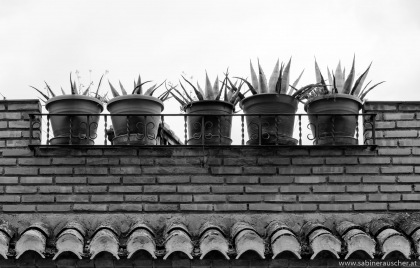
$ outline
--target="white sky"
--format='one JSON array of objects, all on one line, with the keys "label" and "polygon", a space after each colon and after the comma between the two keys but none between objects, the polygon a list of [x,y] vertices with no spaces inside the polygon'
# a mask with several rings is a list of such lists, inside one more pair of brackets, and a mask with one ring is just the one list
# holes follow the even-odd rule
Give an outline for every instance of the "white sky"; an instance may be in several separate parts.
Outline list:
[{"label": "white sky", "polygon": [[[369,100],[420,100],[418,85],[420,69],[420,0],[307,0],[288,1],[250,0],[213,0],[209,1],[189,0],[120,1],[52,0],[48,1],[0,0],[0,93],[10,99],[39,97],[28,85],[43,88],[44,79],[58,93],[61,86],[69,93],[69,72],[78,70],[83,79],[89,79],[89,70],[92,70],[92,79],[96,83],[105,69],[109,71],[107,78],[116,85],[120,79],[126,88],[131,88],[135,77],[140,73],[143,79],[159,82],[165,79],[176,83],[182,72],[199,79],[203,86],[206,69],[212,81],[229,67],[231,75],[249,77],[249,59],[255,62],[258,57],[267,76],[271,74],[276,60],[287,61],[292,56],[292,81],[305,68],[305,73],[299,86],[314,82],[314,55],[325,74],[327,66],[335,68],[339,59],[349,70],[353,54],[356,53],[356,73],[360,75],[372,60],[373,62],[367,81],[387,81],[368,96]],[[102,93],[110,89],[105,82],[101,88]]]}]

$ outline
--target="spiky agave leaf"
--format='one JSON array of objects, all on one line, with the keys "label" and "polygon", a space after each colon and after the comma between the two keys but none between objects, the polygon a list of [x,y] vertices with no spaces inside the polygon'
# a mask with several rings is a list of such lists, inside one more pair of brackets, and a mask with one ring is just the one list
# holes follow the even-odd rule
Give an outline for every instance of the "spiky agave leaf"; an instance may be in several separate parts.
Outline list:
[{"label": "spiky agave leaf", "polygon": [[[191,96],[187,95],[190,99],[191,100],[187,100],[185,96],[179,92],[176,88],[176,86],[171,86],[171,90],[175,90],[175,91],[180,97],[184,103],[187,103],[193,101],[190,97]],[[168,91],[167,85],[166,87],[166,83],[165,82],[165,86]],[[172,91],[171,94],[173,95]],[[181,82],[180,84],[182,85]]]},{"label": "spiky agave leaf", "polygon": [[360,95],[360,99],[363,100],[368,93],[373,89],[379,85],[385,82],[386,81],[382,81],[374,85],[368,89]]},{"label": "spiky agave leaf", "polygon": [[292,95],[293,90],[295,90],[297,85],[299,82],[304,72],[304,69],[303,69],[299,76],[292,85],[288,93],[286,94],[288,95]]},{"label": "spiky agave leaf", "polygon": [[333,75],[331,71],[330,71],[328,67],[327,66],[328,80],[329,85],[328,87],[330,92],[334,92],[333,80],[332,75]]},{"label": "spiky agave leaf", "polygon": [[360,92],[365,79],[366,79],[368,73],[372,64],[372,62],[371,62],[368,67],[365,71],[356,81],[351,92],[350,93],[351,95],[358,96]]},{"label": "spiky agave leaf", "polygon": [[250,91],[254,94],[257,94],[259,91],[258,83],[258,79],[255,71],[252,65],[252,63],[250,60],[250,68],[251,76],[251,80],[252,88],[255,89]]},{"label": "spiky agave leaf", "polygon": [[29,87],[31,87],[37,91],[39,93],[47,100],[49,100],[49,97],[43,93],[43,92],[32,86]]},{"label": "spiky agave leaf", "polygon": [[276,84],[276,88],[275,92],[279,93],[280,95],[281,89],[281,85],[283,77],[282,78],[283,74],[284,65],[282,61],[279,73],[279,76]]},{"label": "spiky agave leaf", "polygon": [[245,79],[238,77],[232,77],[238,79],[244,82],[248,87],[253,94],[254,95],[258,93],[256,92],[254,87]]},{"label": "spiky agave leaf", "polygon": [[70,80],[71,90],[71,94],[74,94],[72,95],[78,94],[77,91],[76,85],[75,82],[72,81],[71,72],[70,74]]},{"label": "spiky agave leaf", "polygon": [[218,78],[216,78],[216,80],[214,84],[213,90],[217,89],[215,90],[217,91],[213,91],[218,93],[217,94],[215,98],[215,100],[220,100],[222,92],[223,92],[225,86],[226,80],[226,78],[223,80],[222,85],[219,91],[219,88],[218,90],[219,84]]},{"label": "spiky agave leaf", "polygon": [[204,92],[201,87],[199,83],[198,82],[197,80],[197,88],[199,92],[200,92],[204,99]]},{"label": "spiky agave leaf", "polygon": [[61,91],[64,96],[66,94],[62,87],[61,86]]},{"label": "spiky agave leaf", "polygon": [[338,65],[335,72],[336,88],[338,93],[342,93],[343,92],[344,80],[343,72],[341,68],[341,61],[339,61]]},{"label": "spiky agave leaf", "polygon": [[258,60],[259,78],[259,82],[258,86],[259,88],[259,93],[268,93],[267,82],[267,80],[262,68],[261,68],[259,60]]},{"label": "spiky agave leaf", "polygon": [[153,81],[149,80],[147,81],[146,81],[137,85],[134,89],[132,93],[133,94],[137,94],[142,95],[143,93],[142,86],[147,83],[152,82]]},{"label": "spiky agave leaf", "polygon": [[290,68],[291,62],[291,58],[290,58],[288,63],[285,68],[283,72],[281,85],[280,94],[286,94],[289,86]]},{"label": "spiky agave leaf", "polygon": [[46,81],[43,82],[47,85],[46,86],[52,97],[55,97],[55,94],[54,93],[49,86]]},{"label": "spiky agave leaf", "polygon": [[120,87],[122,94],[123,95],[127,95],[127,93],[122,84],[120,80],[119,82]]},{"label": "spiky agave leaf", "polygon": [[200,92],[201,90],[200,91],[189,81],[183,76],[180,76],[194,89],[194,93],[195,92],[198,99],[200,100],[204,100],[204,98],[202,92]]},{"label": "spiky agave leaf", "polygon": [[192,103],[193,100],[187,92],[183,85],[182,85],[181,81],[179,81],[180,85],[183,90],[185,94]]},{"label": "spiky agave leaf", "polygon": [[352,90],[352,86],[355,74],[355,57],[354,55],[352,66],[349,75],[346,80],[344,84],[342,93],[346,94],[350,94],[351,90]]},{"label": "spiky agave leaf", "polygon": [[321,72],[316,60],[315,58],[315,71],[316,81],[317,85],[319,83],[321,83]]},{"label": "spiky agave leaf", "polygon": [[271,75],[269,80],[268,87],[268,92],[271,93],[275,93],[276,91],[276,86],[278,79],[278,78],[280,75],[279,63],[279,59],[278,59]]},{"label": "spiky agave leaf", "polygon": [[108,79],[108,82],[112,93],[114,97],[117,97],[121,95],[118,93],[118,92],[113,86],[110,82]]},{"label": "spiky agave leaf", "polygon": [[156,86],[157,84],[154,85],[145,91],[147,92],[143,93],[145,94],[143,95],[152,96],[155,91],[163,85],[166,81],[167,80],[163,81],[159,86]]},{"label": "spiky agave leaf", "polygon": [[207,72],[206,73],[205,89],[205,93],[204,98],[206,100],[214,100],[216,95],[213,91],[213,88],[209,79]]},{"label": "spiky agave leaf", "polygon": [[98,85],[97,89],[95,93],[95,98],[98,98],[99,95],[98,94],[102,81],[103,78],[105,74],[104,73],[101,77],[99,82]]}]

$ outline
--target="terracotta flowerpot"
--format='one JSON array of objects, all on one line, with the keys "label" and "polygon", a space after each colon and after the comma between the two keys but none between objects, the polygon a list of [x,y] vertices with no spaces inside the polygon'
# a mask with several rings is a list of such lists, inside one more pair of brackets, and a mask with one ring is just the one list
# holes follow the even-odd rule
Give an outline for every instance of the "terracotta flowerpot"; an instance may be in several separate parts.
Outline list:
[{"label": "terracotta flowerpot", "polygon": [[[112,124],[114,129],[115,136],[113,140],[114,145],[124,144],[143,145],[156,145],[159,125],[161,121],[160,116],[136,115],[135,114],[159,114],[163,111],[164,107],[163,103],[156,97],[133,94],[135,95],[126,95],[115,97],[108,102],[107,108],[111,115]],[[120,116],[117,114],[133,114],[132,116]]]},{"label": "terracotta flowerpot", "polygon": [[[55,137],[50,140],[50,144],[54,145],[63,144],[77,144],[90,145],[94,144],[94,140],[97,136],[97,132],[99,117],[98,115],[75,115],[71,116],[66,114],[98,114],[103,111],[103,104],[97,99],[92,97],[81,95],[64,95],[51,98],[47,101],[45,106],[51,115],[50,116],[51,126]],[[57,114],[65,114],[62,116]]]},{"label": "terracotta flowerpot", "polygon": [[187,145],[229,145],[232,143],[231,134],[232,117],[230,116],[233,112],[234,106],[230,103],[225,101],[207,100],[199,101],[188,103],[183,109],[188,115],[199,114],[207,114],[204,116],[187,116],[188,134],[188,138]]},{"label": "terracotta flowerpot", "polygon": [[273,93],[265,93],[263,94],[258,94],[245,98],[241,102],[245,115],[250,114],[259,114],[276,113],[291,114],[289,115],[282,115],[276,116],[272,115],[262,116],[246,116],[249,141],[248,139],[247,144],[251,145],[276,145],[297,145],[297,140],[293,138],[293,134],[295,118],[295,114],[298,106],[298,101],[294,98],[288,95]]},{"label": "terracotta flowerpot", "polygon": [[[357,144],[358,142],[356,138],[354,138],[358,120],[358,114],[363,105],[360,99],[354,96],[345,94],[332,94],[330,95],[318,96],[306,103],[305,108],[309,116],[310,127],[314,138],[314,144],[319,145]],[[318,114],[331,114],[329,115],[316,115]]]}]

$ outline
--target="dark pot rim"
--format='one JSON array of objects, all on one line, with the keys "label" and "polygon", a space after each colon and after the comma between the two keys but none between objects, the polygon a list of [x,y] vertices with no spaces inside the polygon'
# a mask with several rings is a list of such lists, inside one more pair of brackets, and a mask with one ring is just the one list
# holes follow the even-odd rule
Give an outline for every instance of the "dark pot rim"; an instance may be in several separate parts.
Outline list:
[{"label": "dark pot rim", "polygon": [[321,95],[314,98],[305,103],[304,108],[304,109],[307,113],[308,106],[312,104],[313,102],[331,99],[346,99],[354,101],[358,103],[360,108],[358,109],[361,109],[363,105],[363,103],[359,98],[352,95],[340,93],[335,93],[333,94]]},{"label": "dark pot rim", "polygon": [[104,109],[104,106],[102,102],[96,98],[90,96],[74,94],[75,95],[62,95],[53,97],[47,100],[46,104],[45,102],[45,107],[47,111],[49,110],[48,107],[48,105],[52,104],[52,103],[61,101],[72,100],[76,101],[83,100],[95,102],[97,105],[101,107],[101,113]]},{"label": "dark pot rim", "polygon": [[121,101],[137,99],[138,100],[146,100],[153,101],[157,103],[161,106],[161,111],[163,111],[164,107],[163,102],[159,99],[155,97],[151,96],[147,96],[138,94],[133,94],[129,95],[124,95],[112,98],[112,99],[108,101],[107,108],[108,112],[109,111],[108,107],[112,104],[114,103],[114,104]]},{"label": "dark pot rim", "polygon": [[288,98],[293,101],[296,102],[296,108],[298,105],[298,100],[295,98],[287,94],[271,93],[259,93],[254,95],[253,95],[245,98],[240,101],[240,108],[243,109],[244,103],[250,100],[250,99],[259,98],[263,98],[271,95],[272,96],[277,96],[277,95],[282,98]]},{"label": "dark pot rim", "polygon": [[233,107],[232,108],[232,110],[234,109],[234,105],[232,103],[222,100],[199,100],[197,101],[193,101],[188,103],[182,107],[182,109],[185,113],[186,111],[186,109],[193,106],[194,105],[198,105],[208,103],[218,104],[222,104]]}]

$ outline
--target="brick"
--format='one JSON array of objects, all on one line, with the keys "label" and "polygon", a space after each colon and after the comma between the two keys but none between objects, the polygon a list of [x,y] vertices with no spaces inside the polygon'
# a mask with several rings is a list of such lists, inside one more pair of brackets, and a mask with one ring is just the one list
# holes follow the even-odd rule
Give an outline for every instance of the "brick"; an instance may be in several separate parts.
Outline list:
[{"label": "brick", "polygon": [[248,193],[278,193],[278,187],[270,186],[246,186],[245,188],[245,192]]},{"label": "brick", "polygon": [[213,204],[180,204],[180,210],[183,211],[212,211],[213,209]]},{"label": "brick", "polygon": [[[27,147],[29,145],[29,141],[27,140],[7,140],[6,142],[6,146],[9,147]],[[35,142],[34,140],[33,142]]]},{"label": "brick", "polygon": [[103,155],[108,156],[135,156],[137,155],[137,151],[136,149],[122,148],[115,149],[111,148],[107,148],[103,150]]},{"label": "brick", "polygon": [[396,183],[396,176],[363,176],[363,183]]},{"label": "brick", "polygon": [[144,204],[144,211],[178,211],[178,204]]},{"label": "brick", "polygon": [[144,188],[144,192],[147,193],[165,193],[176,192],[176,186],[174,185],[163,185],[157,186],[145,185]]},{"label": "brick", "polygon": [[341,195],[334,195],[334,201],[337,202],[363,202],[367,200],[366,195],[348,194],[343,194],[345,195],[339,194]]},{"label": "brick", "polygon": [[191,176],[191,183],[204,184],[220,184],[224,183],[224,177],[208,176]]},{"label": "brick", "polygon": [[393,164],[420,164],[420,157],[406,156],[408,157],[393,157],[392,160]]},{"label": "brick", "polygon": [[229,195],[228,198],[228,202],[238,202],[242,203],[255,202],[261,202],[262,200],[262,196],[260,195]]},{"label": "brick", "polygon": [[18,182],[18,177],[0,177],[0,185],[9,184],[17,184]]},{"label": "brick", "polygon": [[123,184],[155,184],[156,182],[156,178],[154,177],[149,177],[141,176],[135,177],[127,176],[129,177],[124,176],[123,179]]},{"label": "brick", "polygon": [[387,203],[356,203],[352,206],[354,206],[354,210],[359,211],[382,211],[387,210]]},{"label": "brick", "polygon": [[75,186],[74,189],[75,193],[106,193],[108,187],[106,186]]},{"label": "brick", "polygon": [[[420,155],[420,148],[412,148],[412,154],[415,155]],[[3,150],[3,154],[4,156],[4,152]]]},{"label": "brick", "polygon": [[70,186],[59,186],[52,185],[48,186],[40,186],[39,188],[39,192],[42,193],[71,193],[72,191],[72,187]]},{"label": "brick", "polygon": [[193,157],[195,158],[175,158],[171,157],[169,158],[156,158],[155,160],[155,164],[158,165],[166,166],[169,165],[200,165],[202,160],[199,158]]},{"label": "brick", "polygon": [[112,193],[141,193],[143,189],[143,187],[141,186],[109,186],[109,192]]},{"label": "brick", "polygon": [[212,192],[215,193],[242,193],[244,191],[244,187],[242,186],[238,186],[234,185],[236,186],[212,186]]},{"label": "brick", "polygon": [[223,161],[224,165],[229,166],[255,166],[257,163],[257,158],[255,157],[242,157],[240,158],[224,158]]},{"label": "brick", "polygon": [[316,193],[324,193],[341,192],[345,192],[345,186],[343,185],[315,185],[317,186],[313,186],[313,192]]},{"label": "brick", "polygon": [[260,183],[263,184],[289,184],[293,183],[294,177],[288,176],[262,176],[264,177],[260,177]]},{"label": "brick", "polygon": [[417,101],[416,102],[412,102],[404,103],[399,104],[399,110],[404,111],[418,111],[419,109],[419,105]]},{"label": "brick", "polygon": [[115,175],[140,175],[141,173],[141,168],[139,167],[127,167],[124,166],[120,167],[111,167],[110,170],[110,174]]},{"label": "brick", "polygon": [[392,166],[390,167],[381,167],[381,173],[388,174],[400,174],[409,173],[413,173],[413,167],[411,166]]},{"label": "brick", "polygon": [[61,203],[85,203],[89,202],[89,195],[82,195],[78,194],[80,195],[57,195],[55,196],[56,202]]},{"label": "brick", "polygon": [[283,193],[309,193],[311,191],[311,187],[309,186],[303,186],[297,185],[299,186],[293,185],[289,185],[287,186],[281,186],[280,188],[280,192]]},{"label": "brick", "polygon": [[121,180],[121,178],[119,177],[107,177],[101,176],[103,177],[88,177],[88,183],[91,184],[119,184]]},{"label": "brick", "polygon": [[20,203],[21,199],[21,197],[16,195],[0,195],[0,203]]},{"label": "brick", "polygon": [[382,139],[378,139],[375,141],[376,145],[377,145],[381,147],[394,147],[398,146],[398,142],[397,140],[387,139],[388,140]]},{"label": "brick", "polygon": [[55,180],[56,184],[86,184],[87,182],[87,177],[56,177]]},{"label": "brick", "polygon": [[324,164],[324,158],[308,157],[310,158],[292,158],[292,165],[320,165]]},{"label": "brick", "polygon": [[190,181],[190,177],[188,176],[158,176],[157,178],[157,182],[161,184],[174,184],[189,183]]},{"label": "brick", "polygon": [[379,202],[400,201],[401,199],[401,194],[389,194],[382,193],[378,194],[369,194],[368,197],[369,201],[374,202]]},{"label": "brick", "polygon": [[338,156],[343,155],[343,151],[341,148],[329,149],[324,149],[321,147],[314,147],[310,149],[310,156]]},{"label": "brick", "polygon": [[254,184],[258,183],[258,177],[256,176],[233,176],[229,177],[226,177],[226,183],[231,184]]},{"label": "brick", "polygon": [[277,171],[276,167],[244,167],[244,174],[257,174],[266,175],[273,174],[273,175],[277,173]]},{"label": "brick", "polygon": [[214,204],[214,211],[246,211],[247,209],[247,205],[245,204]]},{"label": "brick", "polygon": [[159,201],[163,203],[187,203],[192,202],[192,195],[182,195],[176,194],[178,195],[160,195],[159,197]]},{"label": "brick", "polygon": [[117,158],[108,158],[102,157],[100,158],[87,158],[86,160],[86,164],[89,166],[105,165],[109,166],[110,165],[118,165],[119,163],[119,159]]},{"label": "brick", "polygon": [[395,110],[395,112],[398,108],[397,104],[392,102],[393,103],[375,102],[366,102],[364,105],[364,110],[367,111],[371,111],[375,112],[380,111],[391,111]]},{"label": "brick", "polygon": [[380,187],[380,191],[383,192],[411,192],[412,190],[411,186],[409,185],[381,185]]},{"label": "brick", "polygon": [[149,165],[147,166],[154,165],[154,159],[152,158],[135,158],[131,157],[129,158],[120,158],[120,164],[123,165],[129,165],[144,166]]},{"label": "brick", "polygon": [[301,211],[316,211],[317,209],[317,205],[313,204],[284,204],[283,206],[283,210],[286,211],[290,211],[294,212]]},{"label": "brick", "polygon": [[21,177],[20,182],[22,184],[52,184],[53,180],[52,177]]},{"label": "brick", "polygon": [[378,154],[381,155],[406,155],[406,156],[411,154],[411,149],[409,148],[378,148]]},{"label": "brick", "polygon": [[207,169],[206,168],[196,167],[176,166],[172,166],[168,167],[142,167],[142,170],[144,174],[171,174],[169,175],[176,174],[188,174],[186,175],[195,174],[204,174],[208,173]]},{"label": "brick", "polygon": [[234,167],[228,166],[230,167],[221,166],[223,167],[211,167],[211,173],[214,174],[221,175],[225,174],[229,175],[233,174],[242,174],[242,167]]},{"label": "brick", "polygon": [[312,173],[311,172],[311,168],[309,167],[278,167],[278,173],[281,175],[296,175],[300,174],[304,175]]},{"label": "brick", "polygon": [[22,194],[29,193],[36,193],[38,191],[37,187],[19,186],[6,186],[6,193],[17,193],[15,194],[24,193]]},{"label": "brick", "polygon": [[278,204],[273,204],[260,203],[256,204],[249,204],[249,210],[252,211],[282,211],[282,206]]},{"label": "brick", "polygon": [[214,158],[208,157],[207,156],[206,161],[207,162],[203,163],[209,166],[221,166],[222,164],[222,159],[220,158]]},{"label": "brick", "polygon": [[225,195],[194,195],[193,198],[194,198],[194,202],[214,203],[215,202],[226,202],[227,200],[227,196]]},{"label": "brick", "polygon": [[74,174],[78,174],[83,175],[87,174],[98,175],[104,175],[108,174],[108,168],[106,167],[75,167],[74,170]]},{"label": "brick", "polygon": [[52,160],[52,164],[55,165],[83,165],[86,163],[86,159],[82,157],[75,157],[73,158],[53,158]]},{"label": "brick", "polygon": [[420,126],[420,121],[416,121],[412,120],[413,121],[398,121],[397,124],[397,128],[419,128]]},{"label": "brick", "polygon": [[20,166],[26,166],[49,165],[51,164],[51,159],[49,158],[19,158],[19,162],[18,160]]},{"label": "brick", "polygon": [[20,204],[18,205],[3,205],[3,212],[14,212],[12,213],[21,212],[35,212],[36,210],[36,209],[35,205],[26,205]]},{"label": "brick", "polygon": [[278,157],[279,156],[305,156],[309,155],[309,150],[304,148],[299,148],[295,147],[291,148],[282,148],[280,147],[276,149]]},{"label": "brick", "polygon": [[94,211],[100,212],[107,211],[108,205],[104,204],[103,205],[99,204],[74,204],[73,209],[74,212],[96,212]]},{"label": "brick", "polygon": [[420,181],[420,176],[398,176],[398,177],[397,181],[403,183],[419,183]]},{"label": "brick", "polygon": [[415,115],[415,113],[385,113],[383,116],[384,120],[395,120],[399,121],[402,120],[407,120],[414,119]]},{"label": "brick", "polygon": [[73,168],[67,167],[51,167],[47,168],[45,167],[41,167],[40,170],[40,174],[45,175],[53,175],[58,174],[71,175],[73,172]]},{"label": "brick", "polygon": [[328,180],[330,184],[331,183],[361,183],[361,178],[363,177],[355,175],[357,176],[329,176]]},{"label": "brick", "polygon": [[156,195],[146,195],[140,194],[142,195],[125,195],[125,201],[128,202],[146,202],[153,203],[158,202],[158,196]]},{"label": "brick", "polygon": [[349,192],[377,192],[378,190],[378,186],[374,185],[351,185],[346,186],[346,191]]},{"label": "brick", "polygon": [[299,196],[299,202],[312,202],[310,203],[319,202],[331,202],[334,200],[332,195],[314,195],[310,194],[312,195],[303,195]]},{"label": "brick", "polygon": [[346,169],[346,173],[349,174],[378,174],[379,172],[379,167],[377,166],[347,166]]},{"label": "brick", "polygon": [[22,136],[22,131],[18,131],[4,130],[5,131],[0,131],[0,138],[21,138]]},{"label": "brick", "polygon": [[416,130],[392,130],[387,131],[384,131],[384,137],[387,138],[399,138],[399,137],[403,138],[418,137],[418,131]]},{"label": "brick", "polygon": [[[402,197],[402,200],[405,201],[420,201],[420,194],[403,194]],[[391,195],[393,196],[400,197],[399,193],[398,195]],[[401,199],[397,199],[399,200],[389,200],[392,201],[400,201]],[[387,194],[390,195],[392,194]]]},{"label": "brick", "polygon": [[298,184],[316,184],[325,183],[326,181],[326,177],[320,176],[297,176],[296,178],[295,176],[294,182]]},{"label": "brick", "polygon": [[0,166],[15,166],[17,162],[17,159],[15,158],[0,158]]},{"label": "brick", "polygon": [[[345,155],[350,156],[376,156],[376,151],[371,149],[372,148],[361,149],[363,148],[346,148],[344,152]],[[379,134],[378,131],[377,134]]]},{"label": "brick", "polygon": [[132,212],[138,212],[143,210],[143,205],[141,204],[110,204],[109,207],[109,211],[120,211],[125,212],[127,211]]},{"label": "brick", "polygon": [[277,202],[281,203],[286,202],[295,202],[297,198],[296,195],[291,195],[277,194],[275,195],[263,195],[263,198],[264,202]]},{"label": "brick", "polygon": [[8,122],[6,121],[0,121],[0,129],[7,129],[8,127]]},{"label": "brick", "polygon": [[10,129],[19,128],[29,129],[30,127],[30,122],[28,121],[23,120],[20,120],[16,121],[9,121],[8,126]]},{"label": "brick", "polygon": [[15,110],[19,111],[26,110],[35,110],[34,113],[39,113],[41,109],[38,101],[35,102],[37,103],[9,103],[8,106],[8,110],[11,111]]},{"label": "brick", "polygon": [[54,204],[52,205],[37,205],[37,211],[40,212],[59,212],[72,211],[71,206],[71,205],[58,204]]},{"label": "brick", "polygon": [[4,174],[7,175],[37,175],[38,173],[38,168],[32,167],[5,167],[4,170]]},{"label": "brick", "polygon": [[39,203],[50,202],[50,203],[54,202],[54,196],[50,195],[23,195],[22,198],[22,202],[31,203]]},{"label": "brick", "polygon": [[398,145],[401,147],[413,147],[418,146],[416,147],[420,146],[420,140],[418,139],[403,139],[398,141]]},{"label": "brick", "polygon": [[123,200],[123,196],[121,195],[92,195],[91,198],[91,202],[122,202]]},{"label": "brick", "polygon": [[417,202],[413,203],[390,203],[389,206],[389,210],[408,211],[418,211],[419,207],[419,203]]},{"label": "brick", "polygon": [[391,158],[389,157],[359,157],[359,160],[360,164],[366,165],[367,164],[390,164],[391,162]]},{"label": "brick", "polygon": [[11,157],[18,156],[16,157],[23,156],[33,156],[34,153],[28,148],[23,149],[21,148],[15,149],[16,148],[12,149],[2,149],[2,153],[3,157]]},{"label": "brick", "polygon": [[327,165],[331,165],[329,164],[336,165],[343,165],[350,164],[348,165],[358,164],[358,162],[357,157],[341,157],[337,158],[329,157],[325,159]]},{"label": "brick", "polygon": [[263,157],[265,158],[258,158],[257,160],[257,164],[260,165],[289,165],[290,163],[290,158],[277,158],[279,157],[271,158],[267,158]]},{"label": "brick", "polygon": [[395,122],[385,121],[376,121],[375,126],[376,129],[394,129],[396,128],[396,124]]},{"label": "brick", "polygon": [[177,192],[182,193],[210,193],[211,189],[210,186],[204,185],[200,185],[196,186],[177,186]]},{"label": "brick", "polygon": [[336,211],[340,212],[345,211],[353,211],[352,204],[320,204],[319,207],[320,211]]}]

